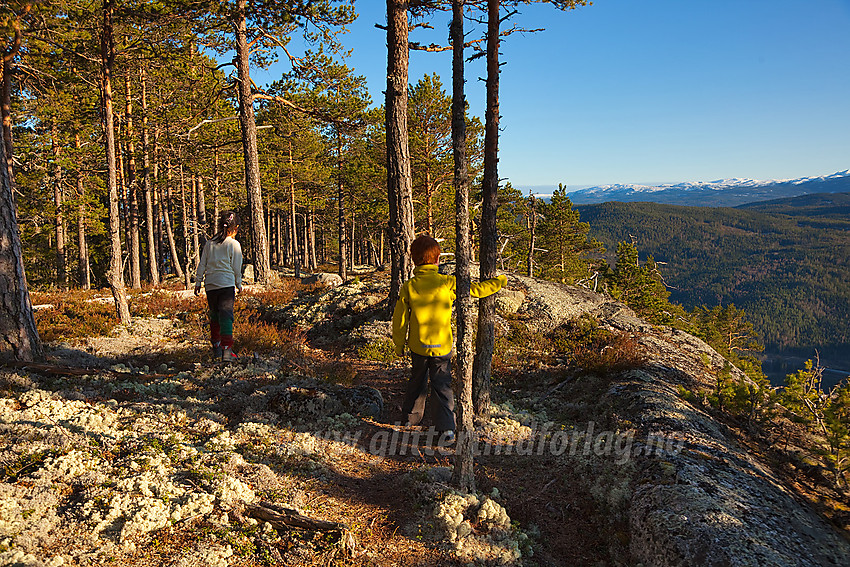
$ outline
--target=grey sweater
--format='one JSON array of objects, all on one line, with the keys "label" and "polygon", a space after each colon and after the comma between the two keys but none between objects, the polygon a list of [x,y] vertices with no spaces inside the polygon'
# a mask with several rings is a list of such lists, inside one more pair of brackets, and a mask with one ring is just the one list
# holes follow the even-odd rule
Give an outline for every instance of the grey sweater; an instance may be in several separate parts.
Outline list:
[{"label": "grey sweater", "polygon": [[216,243],[211,239],[207,241],[204,247],[200,262],[197,269],[195,286],[200,287],[203,281],[205,289],[212,290],[234,286],[238,291],[242,291],[242,264],[243,260],[241,246],[233,237],[227,237],[220,243]]}]

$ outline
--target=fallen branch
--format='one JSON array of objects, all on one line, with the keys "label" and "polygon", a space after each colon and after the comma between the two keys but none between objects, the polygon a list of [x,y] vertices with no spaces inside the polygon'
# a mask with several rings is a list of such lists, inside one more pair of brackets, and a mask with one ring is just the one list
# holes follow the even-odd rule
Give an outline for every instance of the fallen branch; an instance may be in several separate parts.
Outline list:
[{"label": "fallen branch", "polygon": [[267,501],[262,501],[257,504],[244,504],[244,510],[247,515],[258,520],[269,522],[275,529],[288,528],[297,528],[315,531],[335,531],[340,533],[340,545],[347,554],[353,555],[356,545],[353,535],[346,524],[307,517],[294,510],[283,507]]}]

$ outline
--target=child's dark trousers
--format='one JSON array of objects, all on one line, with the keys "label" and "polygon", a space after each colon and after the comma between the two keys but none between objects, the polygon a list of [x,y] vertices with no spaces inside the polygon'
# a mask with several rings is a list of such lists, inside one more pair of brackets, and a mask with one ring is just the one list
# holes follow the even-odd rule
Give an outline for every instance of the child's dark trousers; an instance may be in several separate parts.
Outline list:
[{"label": "child's dark trousers", "polygon": [[230,287],[211,290],[206,290],[206,294],[209,308],[210,330],[210,338],[213,346],[229,347],[233,347],[233,330],[235,294],[235,287]]},{"label": "child's dark trousers", "polygon": [[439,431],[455,430],[454,395],[452,388],[452,376],[451,353],[443,356],[424,356],[411,352],[412,366],[412,375],[408,382],[402,410],[407,419],[408,425],[417,425],[423,420],[428,390],[429,378],[431,388],[429,404],[435,427]]}]

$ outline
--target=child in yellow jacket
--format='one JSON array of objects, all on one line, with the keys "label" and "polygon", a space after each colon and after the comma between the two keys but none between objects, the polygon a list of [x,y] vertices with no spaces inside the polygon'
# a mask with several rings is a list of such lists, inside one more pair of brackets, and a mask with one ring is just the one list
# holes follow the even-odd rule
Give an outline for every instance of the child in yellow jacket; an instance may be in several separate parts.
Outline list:
[{"label": "child in yellow jacket", "polygon": [[[456,282],[454,276],[440,274],[438,270],[440,247],[436,240],[423,234],[411,244],[411,255],[415,265],[414,277],[403,283],[394,311],[393,320],[393,339],[397,356],[403,355],[405,344],[411,350],[412,373],[408,382],[402,410],[406,416],[408,425],[418,425],[423,418],[429,379],[431,384],[431,406],[436,429],[441,432],[446,432],[445,439],[453,439],[455,422],[451,359],[453,344],[451,323],[452,307],[455,298]],[[502,276],[471,284],[471,296],[478,298],[486,297],[499,291],[507,282],[506,276]]]}]

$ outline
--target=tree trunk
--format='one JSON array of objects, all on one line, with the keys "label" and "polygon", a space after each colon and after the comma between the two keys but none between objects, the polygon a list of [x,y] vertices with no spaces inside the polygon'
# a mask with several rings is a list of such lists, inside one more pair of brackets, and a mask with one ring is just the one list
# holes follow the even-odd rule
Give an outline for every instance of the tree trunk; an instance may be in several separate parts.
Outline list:
[{"label": "tree trunk", "polygon": [[464,40],[463,22],[464,0],[452,0],[453,17],[450,28],[450,34],[453,50],[452,140],[454,164],[454,180],[456,204],[456,289],[457,335],[455,365],[455,386],[459,400],[457,414],[460,431],[458,436],[452,482],[462,490],[471,493],[475,490],[473,459],[473,438],[474,430],[472,396],[473,329],[472,322],[472,300],[470,295],[471,279],[470,275],[471,247],[469,216],[469,187],[466,152],[466,139],[463,44]]},{"label": "tree trunk", "polygon": [[184,280],[185,288],[188,289],[191,287],[191,274],[190,267],[192,262],[191,235],[189,227],[189,221],[186,201],[185,180],[184,172],[182,162],[179,167],[180,173],[180,192],[181,214],[182,228],[183,234],[185,259],[186,263],[184,269]]},{"label": "tree trunk", "polygon": [[202,176],[198,176],[197,192],[198,204],[197,210],[198,220],[198,224],[201,242],[200,243],[200,250],[203,250],[204,243],[210,236],[206,211],[206,198],[205,194],[204,181]]},{"label": "tree trunk", "polygon": [[245,166],[245,176],[248,207],[250,211],[255,281],[262,284],[268,283],[270,272],[270,264],[265,229],[263,225],[263,208],[257,144],[257,134],[253,106],[249,68],[249,49],[247,41],[247,28],[245,14],[247,0],[237,0],[234,26],[236,34],[236,43],[239,103],[239,111]]},{"label": "tree trunk", "polygon": [[63,170],[59,162],[61,151],[57,138],[58,132],[56,125],[52,124],[50,129],[53,160],[52,169],[52,178],[54,198],[54,204],[56,211],[54,219],[54,224],[56,243],[56,257],[57,283],[61,289],[68,290],[68,279],[65,236],[64,216],[63,211],[64,203],[62,186],[63,180]]},{"label": "tree trunk", "polygon": [[16,213],[16,206],[10,178],[8,165],[11,161],[6,152],[6,143],[0,145],[0,225],[0,358],[23,361],[31,361],[42,357],[42,346],[36,327],[27,285],[22,256],[22,247]]},{"label": "tree trunk", "polygon": [[[498,197],[499,75],[499,18],[500,0],[488,0],[487,65],[484,158],[484,170],[482,188],[482,205],[480,235],[480,279],[484,280],[496,276],[498,242],[496,221]],[[495,294],[480,300],[478,312],[478,326],[476,352],[473,374],[473,396],[476,415],[484,419],[489,418],[491,369],[495,343]]]},{"label": "tree trunk", "polygon": [[15,180],[13,164],[13,146],[12,131],[11,98],[13,66],[14,57],[18,53],[22,39],[19,20],[16,19],[13,23],[15,34],[14,40],[9,48],[2,51],[2,77],[0,77],[0,117],[2,121],[2,141],[5,157],[1,165],[7,169],[7,178],[14,203]]},{"label": "tree trunk", "polygon": [[[85,189],[82,171],[76,171],[76,184],[79,201],[78,208],[78,250],[79,264],[78,268],[79,282],[82,289],[87,290],[91,288],[90,271],[90,263],[87,245],[86,223],[87,215],[85,197]],[[75,148],[79,157],[82,145],[79,132],[75,132]]]},{"label": "tree trunk", "polygon": [[314,272],[318,266],[318,257],[316,247],[316,240],[314,216],[314,212],[311,205],[308,204],[307,219],[309,231],[310,269]]},{"label": "tree trunk", "polygon": [[130,239],[129,243],[130,263],[130,270],[132,287],[137,289],[141,287],[141,255],[140,248],[141,244],[138,201],[138,191],[136,174],[135,137],[131,89],[129,72],[125,76],[125,103],[127,163],[127,183],[129,207],[129,227]]},{"label": "tree trunk", "polygon": [[164,208],[163,191],[160,184],[160,176],[159,135],[159,129],[155,127],[151,151],[153,165],[152,170],[153,179],[152,184],[153,201],[154,205],[156,245],[157,265],[161,280],[165,280],[166,268],[166,242],[167,238],[165,234],[163,212]]},{"label": "tree trunk", "polygon": [[172,180],[172,170],[170,162],[167,167],[167,183],[166,188],[167,194],[163,206],[163,218],[165,225],[172,265],[176,274],[181,280],[184,279],[184,274],[179,257],[174,234],[171,215],[169,209],[169,205],[172,201],[171,194]]},{"label": "tree trunk", "polygon": [[154,199],[152,187],[152,179],[147,104],[146,81],[146,73],[143,66],[140,70],[142,116],[142,131],[144,190],[147,236],[148,258],[148,265],[151,283],[155,286],[159,285],[160,281],[157,259],[158,255],[157,241],[155,237],[155,228]]},{"label": "tree trunk", "polygon": [[218,150],[216,149],[214,157],[214,208],[211,233],[214,235],[219,231],[218,225],[220,214],[220,205],[219,201],[220,193],[220,182],[219,159]]},{"label": "tree trunk", "polygon": [[292,249],[292,256],[294,264],[295,273],[295,277],[300,277],[300,270],[301,266],[296,217],[296,189],[294,173],[293,152],[291,135],[294,134],[290,131],[287,139],[288,145],[288,155],[289,173],[288,177],[289,187],[289,234],[291,235]]},{"label": "tree trunk", "polygon": [[201,191],[199,179],[196,175],[193,175],[191,189],[191,207],[190,228],[192,236],[193,255],[192,253],[194,267],[198,266],[200,259],[199,218],[198,219],[199,201],[199,195]]},{"label": "tree trunk", "polygon": [[386,102],[387,187],[389,204],[389,223],[391,262],[391,282],[388,307],[393,309],[403,282],[412,276],[413,263],[409,252],[414,233],[411,167],[408,140],[407,104],[408,100],[408,66],[409,62],[407,1],[402,0],[387,0],[387,32],[388,60]]},{"label": "tree trunk", "polygon": [[347,279],[347,231],[346,222],[345,199],[343,184],[342,134],[340,125],[336,124],[337,150],[337,164],[338,168],[337,175],[338,211],[338,228],[339,250],[339,267],[338,272],[344,283]]},{"label": "tree trunk", "polygon": [[528,227],[530,236],[530,240],[528,252],[528,260],[527,258],[528,268],[527,273],[528,277],[533,277],[533,256],[536,243],[536,228],[537,222],[536,199],[532,194],[529,198],[530,202],[530,212],[528,222]]},{"label": "tree trunk", "polygon": [[116,158],[111,76],[114,61],[112,16],[113,0],[103,0],[102,5],[103,24],[101,42],[101,83],[103,126],[105,137],[104,143],[107,161],[107,183],[108,193],[110,252],[109,270],[107,277],[115,303],[116,313],[122,324],[128,324],[131,320],[122,271],[122,257],[118,203],[118,191]]}]

